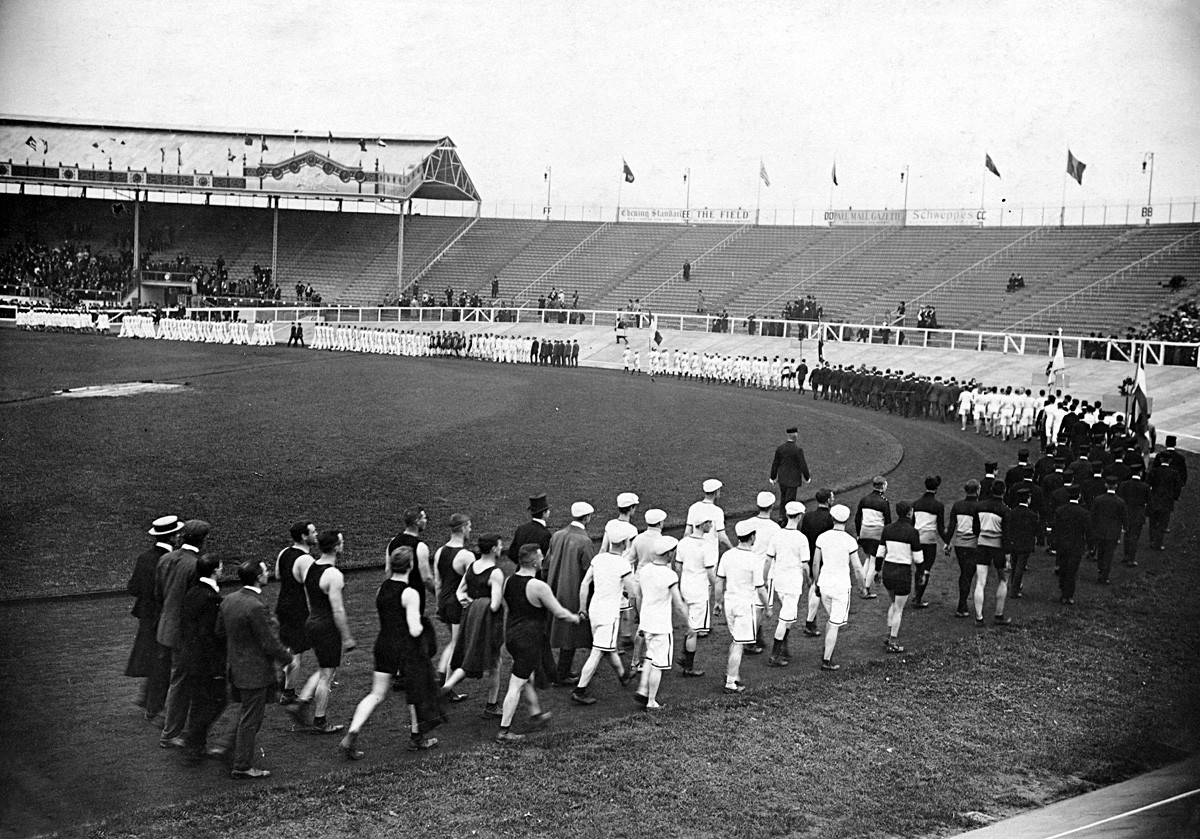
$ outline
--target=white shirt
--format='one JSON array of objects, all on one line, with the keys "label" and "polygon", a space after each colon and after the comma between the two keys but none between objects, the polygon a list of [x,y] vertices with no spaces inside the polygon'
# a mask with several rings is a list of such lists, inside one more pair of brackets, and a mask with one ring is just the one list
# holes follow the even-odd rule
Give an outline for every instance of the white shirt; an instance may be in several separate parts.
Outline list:
[{"label": "white shirt", "polygon": [[810,550],[807,537],[797,529],[781,529],[772,540],[767,550],[767,555],[775,560],[771,570],[771,578],[774,582],[776,591],[784,593],[800,593],[803,588],[803,566],[810,560]]},{"label": "white shirt", "polygon": [[763,572],[763,564],[760,556],[739,546],[725,552],[718,561],[716,575],[726,581],[724,597],[726,601],[737,601],[745,603],[758,602],[757,588],[764,585]]},{"label": "white shirt", "polygon": [[817,585],[821,588],[823,593],[848,593],[852,588],[851,571],[851,555],[858,550],[857,540],[847,532],[835,528],[820,534],[816,541],[817,548],[821,553],[822,562]]},{"label": "white shirt", "polygon": [[710,550],[710,545],[697,535],[693,534],[679,541],[676,551],[676,557],[681,565],[680,589],[682,598],[688,602],[702,602],[708,599],[710,591],[709,569],[715,568],[717,564],[717,555],[715,550]]},{"label": "white shirt", "polygon": [[622,581],[633,572],[625,557],[609,552],[596,554],[591,563],[594,591],[587,608],[589,617],[593,623],[609,623],[617,620],[620,611],[623,591]]},{"label": "white shirt", "polygon": [[755,541],[750,550],[757,555],[764,558],[768,555],[768,550],[771,543],[776,536],[782,529],[778,523],[768,518],[757,517],[750,520],[755,524],[756,532]]},{"label": "white shirt", "polygon": [[678,584],[679,579],[674,570],[667,566],[651,564],[642,568],[638,575],[642,593],[642,600],[639,625],[639,631],[650,634],[669,634],[673,630],[671,587]]},{"label": "white shirt", "polygon": [[711,501],[702,500],[692,504],[689,508],[686,521],[688,525],[695,527],[707,517],[713,523],[709,532],[704,537],[705,542],[711,542],[714,547],[718,545],[718,531],[725,531],[725,521],[723,509]]}]

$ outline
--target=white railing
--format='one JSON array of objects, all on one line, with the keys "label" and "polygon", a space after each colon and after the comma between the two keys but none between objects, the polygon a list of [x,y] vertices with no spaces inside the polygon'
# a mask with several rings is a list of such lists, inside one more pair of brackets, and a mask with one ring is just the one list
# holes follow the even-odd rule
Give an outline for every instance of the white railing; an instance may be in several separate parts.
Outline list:
[{"label": "white railing", "polygon": [[982,268],[1020,246],[1046,234],[1050,228],[1044,227],[1037,227],[1026,234],[986,256],[943,281],[922,292],[913,298],[910,305],[927,297],[934,292],[955,282],[971,272]]},{"label": "white railing", "polygon": [[558,271],[563,264],[587,248],[597,238],[612,226],[613,222],[606,222],[591,233],[567,252],[536,278],[525,286],[515,297],[522,298],[533,288]]},{"label": "white railing", "polygon": [[[689,261],[693,268],[709,255],[721,251],[733,240],[745,234],[753,226],[746,224],[739,227],[723,238],[698,256]],[[645,301],[677,279],[682,279],[682,268],[680,268],[659,284],[644,294],[641,299]]]},{"label": "white railing", "polygon": [[[857,252],[893,235],[903,228],[897,226],[885,227],[862,241],[857,243],[810,273],[786,290],[768,301],[758,306],[753,312],[755,316],[765,308],[778,305],[779,301],[788,298],[800,291],[814,278],[837,265]],[[760,285],[769,279],[772,274],[767,274],[760,278],[756,285]],[[796,258],[802,258],[805,254],[801,251]],[[771,273],[773,274],[782,269],[782,265]]]},{"label": "white railing", "polygon": [[[933,329],[872,324],[818,322],[729,316],[657,313],[658,330],[737,334],[765,339],[879,344],[912,348],[945,349],[1049,357],[1054,341],[1062,340],[1065,357],[1129,363],[1136,349],[1144,348],[1148,365],[1200,366],[1200,342],[1109,339],[1048,333],[1016,333],[1008,331]],[[452,329],[462,323],[524,324],[552,324],[612,328],[618,317],[624,317],[633,328],[649,326],[653,314],[646,311],[635,313],[622,311],[484,307],[361,307],[290,306],[263,308],[202,308],[189,310],[188,315],[201,320],[234,318],[252,321],[315,321],[327,323],[395,324],[399,329],[436,324],[438,328]]]}]

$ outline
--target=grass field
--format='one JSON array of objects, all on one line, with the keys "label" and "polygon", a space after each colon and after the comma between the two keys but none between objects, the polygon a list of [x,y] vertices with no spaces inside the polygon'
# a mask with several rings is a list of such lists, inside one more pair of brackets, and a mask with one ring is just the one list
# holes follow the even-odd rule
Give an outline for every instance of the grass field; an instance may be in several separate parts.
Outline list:
[{"label": "grass field", "polygon": [[[1117,571],[1112,589],[1097,588],[1084,569],[1079,607],[1065,614],[1054,601],[1049,558],[1038,555],[1012,630],[978,630],[952,618],[956,568],[940,560],[929,592],[935,608],[905,616],[904,638],[914,652],[898,658],[882,654],[884,600],[856,602],[839,646],[840,674],[818,673],[819,642],[799,643],[795,666],[781,672],[749,659],[743,669],[751,694],[731,701],[718,693],[727,637],[721,625],[700,652],[708,679],[664,681],[667,713],[647,718],[602,674],[595,685],[600,704],[579,710],[561,690],[544,693],[556,716],[552,731],[517,749],[495,747],[473,701],[456,707],[438,752],[417,757],[404,753],[398,702],[381,708],[364,736],[367,761],[345,770],[331,741],[287,733],[286,716],[271,708],[260,742],[275,774],[266,787],[233,786],[217,766],[189,767],[161,750],[131,704],[134,682],[119,675],[135,628],[125,599],[1,604],[0,677],[8,688],[7,714],[0,716],[1,837],[56,829],[79,836],[372,836],[397,832],[453,836],[941,836],[972,825],[975,811],[998,817],[1128,776],[1170,760],[1198,728],[1200,621],[1184,595],[1198,585],[1195,490],[1176,516],[1168,553],[1144,556],[1141,569]],[[916,497],[924,473],[940,473],[951,490],[989,459],[1012,463],[1016,447],[941,426],[776,394],[640,379],[600,371],[535,369],[439,359],[413,360],[0,332],[4,553],[0,555],[0,591],[9,596],[122,587],[148,520],[166,510],[213,521],[212,548],[225,554],[274,556],[292,519],[305,515],[346,530],[349,558],[375,562],[406,505],[428,507],[434,544],[450,511],[468,509],[479,531],[510,532],[523,519],[526,495],[545,490],[556,504],[551,525],[562,524],[568,501],[588,497],[602,512],[619,489],[631,488],[678,519],[701,479],[715,473],[727,483],[726,509],[745,509],[761,487],[782,427],[797,420],[818,485],[851,486],[891,469],[892,498]],[[190,382],[184,392],[122,399],[44,399],[57,388],[148,378]],[[361,644],[373,639],[375,571],[350,575],[348,612]],[[341,672],[330,713],[341,721],[368,686],[371,656],[355,652]]]}]

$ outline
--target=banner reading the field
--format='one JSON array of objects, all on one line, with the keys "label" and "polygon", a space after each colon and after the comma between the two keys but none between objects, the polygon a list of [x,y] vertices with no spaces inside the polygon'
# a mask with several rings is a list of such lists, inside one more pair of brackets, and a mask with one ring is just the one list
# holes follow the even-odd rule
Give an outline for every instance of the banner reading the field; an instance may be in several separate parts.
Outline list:
[{"label": "banner reading the field", "polygon": [[824,217],[830,226],[898,226],[904,224],[904,210],[829,210],[824,213]]},{"label": "banner reading the field", "polygon": [[623,207],[619,209],[618,222],[668,223],[687,224],[746,224],[753,222],[753,211],[746,209],[729,209],[629,208]]},{"label": "banner reading the field", "polygon": [[941,209],[937,210],[909,210],[907,214],[907,225],[930,225],[963,226],[982,224],[986,216],[986,211],[981,209]]}]

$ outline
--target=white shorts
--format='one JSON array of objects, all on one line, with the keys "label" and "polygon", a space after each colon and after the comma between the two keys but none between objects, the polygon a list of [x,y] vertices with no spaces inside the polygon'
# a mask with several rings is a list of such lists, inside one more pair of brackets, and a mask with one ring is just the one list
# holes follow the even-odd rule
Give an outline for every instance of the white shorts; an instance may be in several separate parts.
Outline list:
[{"label": "white shorts", "polygon": [[644,634],[645,644],[644,661],[661,670],[670,670],[673,665],[673,633],[654,634],[648,633]]},{"label": "white shorts", "polygon": [[707,632],[711,630],[711,600],[707,598],[702,601],[692,602],[687,602],[688,612],[688,625],[690,630],[694,632]]},{"label": "white shorts", "polygon": [[741,643],[753,643],[756,639],[757,608],[752,604],[742,601],[733,601],[726,599],[724,605],[726,616],[726,622],[734,642]]},{"label": "white shorts", "polygon": [[776,592],[776,596],[780,603],[779,620],[787,622],[793,622],[797,619],[798,613],[798,606],[801,595],[799,592],[794,593],[790,592]]},{"label": "white shorts", "polygon": [[828,615],[828,624],[832,626],[841,626],[847,623],[848,618],[850,591],[830,592],[822,590],[821,602]]},{"label": "white shorts", "polygon": [[620,621],[619,617],[610,621],[602,621],[598,622],[594,620],[591,623],[592,641],[592,648],[606,652],[613,652],[617,650],[617,644]]}]

